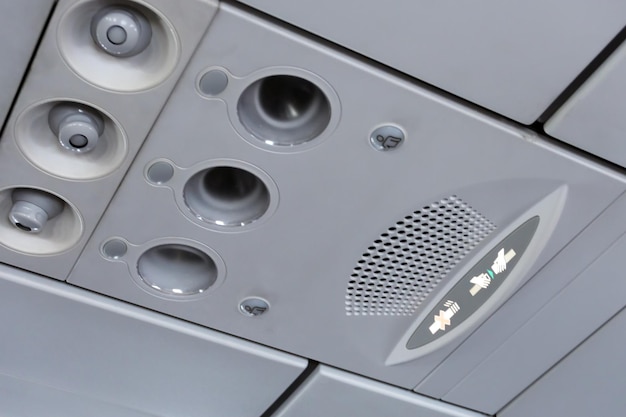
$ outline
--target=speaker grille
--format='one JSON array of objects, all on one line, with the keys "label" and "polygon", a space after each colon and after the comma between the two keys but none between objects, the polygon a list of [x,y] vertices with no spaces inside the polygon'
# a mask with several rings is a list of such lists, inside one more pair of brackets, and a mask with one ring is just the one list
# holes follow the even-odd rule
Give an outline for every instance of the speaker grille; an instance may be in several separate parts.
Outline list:
[{"label": "speaker grille", "polygon": [[346,294],[346,315],[412,315],[428,295],[455,266],[466,255],[482,240],[490,233],[495,230],[496,226],[458,197],[450,196],[416,211],[400,220],[380,235],[362,255],[354,268],[349,281]]}]

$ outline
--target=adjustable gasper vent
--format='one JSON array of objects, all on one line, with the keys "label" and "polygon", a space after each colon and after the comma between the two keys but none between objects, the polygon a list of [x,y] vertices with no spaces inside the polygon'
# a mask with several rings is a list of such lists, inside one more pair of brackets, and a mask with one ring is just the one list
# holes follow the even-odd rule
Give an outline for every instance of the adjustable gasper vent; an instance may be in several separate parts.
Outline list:
[{"label": "adjustable gasper vent", "polygon": [[346,294],[346,315],[412,315],[428,295],[455,266],[465,256],[483,239],[497,227],[458,197],[451,196],[440,201],[424,207],[405,217],[379,236],[362,255],[351,275]]}]

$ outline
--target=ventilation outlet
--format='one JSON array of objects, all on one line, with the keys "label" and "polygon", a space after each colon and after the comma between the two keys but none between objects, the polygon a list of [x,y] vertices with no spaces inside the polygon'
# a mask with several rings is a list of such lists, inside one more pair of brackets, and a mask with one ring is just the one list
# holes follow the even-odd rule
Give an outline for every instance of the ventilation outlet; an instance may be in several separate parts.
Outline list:
[{"label": "ventilation outlet", "polygon": [[13,189],[12,196],[13,205],[9,213],[9,221],[20,230],[31,233],[40,233],[45,227],[48,221],[61,213],[64,208],[64,201],[53,195],[36,189]]},{"label": "ventilation outlet", "polygon": [[111,6],[103,8],[94,15],[91,21],[91,34],[94,41],[103,51],[113,56],[121,57],[128,57],[136,55],[143,51],[147,47],[150,42],[152,34],[151,24],[142,13],[130,7],[116,6]]},{"label": "ventilation outlet", "polygon": [[5,189],[0,191],[0,216],[3,220],[0,224],[0,244],[15,251],[30,255],[49,255],[61,253],[73,247],[81,238],[83,231],[83,222],[76,208],[63,198],[47,191],[33,188],[20,188]]},{"label": "ventilation outlet", "polygon": [[174,27],[159,12],[143,2],[128,1],[91,0],[77,2],[66,11],[59,24],[58,43],[61,54],[69,66],[86,81],[105,89],[124,92],[131,92],[149,89],[161,83],[171,74],[179,60],[180,54],[180,45]]},{"label": "ventilation outlet", "polygon": [[242,94],[238,102],[237,110],[241,123],[253,136],[269,145],[282,146],[293,146],[307,142],[319,136],[329,124],[331,115],[331,107],[328,99],[319,87],[312,82],[300,77],[288,75],[274,75],[260,79],[249,86]]},{"label": "ventilation outlet", "polygon": [[362,255],[352,272],[346,292],[346,315],[412,315],[426,298],[449,272],[480,242],[496,228],[491,222],[456,196],[452,196],[424,207],[406,216],[379,236]]},{"label": "ventilation outlet", "polygon": [[116,170],[123,162],[128,152],[128,142],[118,122],[105,112],[84,103],[60,100],[38,103],[28,108],[18,117],[15,127],[15,140],[20,150],[29,161],[43,171],[58,177],[75,180],[90,180],[103,177]]},{"label": "ventilation outlet", "polygon": [[52,108],[48,115],[49,128],[57,137],[61,146],[70,151],[79,153],[88,152],[95,148],[104,130],[104,119],[100,114],[87,106],[71,103],[59,103]]},{"label": "ventilation outlet", "polygon": [[205,222],[227,227],[244,226],[257,220],[265,214],[270,205],[270,193],[264,182],[254,174],[244,169],[227,166],[220,166],[203,170],[191,177],[184,187],[184,199],[186,204],[196,217]]},{"label": "ventilation outlet", "polygon": [[209,255],[198,249],[190,246],[179,244],[164,244],[152,248],[143,253],[140,257],[137,264],[137,271],[143,282],[151,288],[164,294],[176,296],[184,296],[200,294],[207,290],[216,282],[218,273],[216,263]]}]

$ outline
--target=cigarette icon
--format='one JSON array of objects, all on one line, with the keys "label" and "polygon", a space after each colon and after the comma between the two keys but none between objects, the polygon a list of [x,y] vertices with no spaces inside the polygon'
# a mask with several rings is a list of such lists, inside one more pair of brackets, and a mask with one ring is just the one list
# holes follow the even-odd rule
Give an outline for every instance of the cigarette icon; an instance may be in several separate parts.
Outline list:
[{"label": "cigarette icon", "polygon": [[440,310],[439,315],[435,315],[433,324],[429,328],[430,332],[433,334],[437,333],[439,330],[446,331],[446,326],[451,324],[450,320],[460,309],[459,304],[453,301],[449,300],[444,303],[444,307],[448,307],[446,311]]}]

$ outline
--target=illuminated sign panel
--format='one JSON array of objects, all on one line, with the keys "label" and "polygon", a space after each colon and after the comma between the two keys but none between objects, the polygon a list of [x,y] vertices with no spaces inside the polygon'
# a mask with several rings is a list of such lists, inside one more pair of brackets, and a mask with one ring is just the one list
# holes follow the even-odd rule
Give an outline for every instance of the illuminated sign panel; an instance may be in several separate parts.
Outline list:
[{"label": "illuminated sign panel", "polygon": [[539,217],[535,216],[524,223],[499,243],[460,279],[458,283],[447,293],[414,332],[406,345],[407,349],[415,349],[431,342],[448,333],[468,318],[482,306],[497,290],[508,277],[527,248],[535,233],[539,224]]}]

